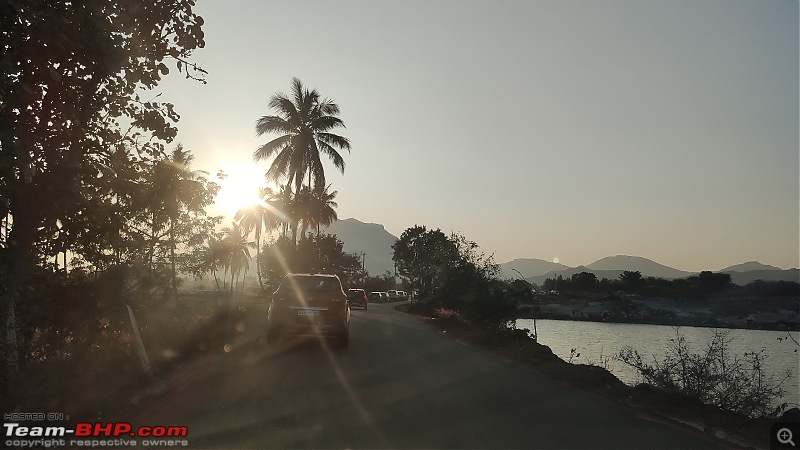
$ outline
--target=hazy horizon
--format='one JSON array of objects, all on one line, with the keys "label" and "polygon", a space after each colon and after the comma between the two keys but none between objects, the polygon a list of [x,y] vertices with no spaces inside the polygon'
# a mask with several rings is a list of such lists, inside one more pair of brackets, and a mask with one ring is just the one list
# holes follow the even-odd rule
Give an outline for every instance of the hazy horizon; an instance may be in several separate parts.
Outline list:
[{"label": "hazy horizon", "polygon": [[[666,264],[658,260],[645,255],[631,254],[609,254],[590,261],[586,261],[575,264],[567,264],[560,260],[556,262],[546,258],[534,255],[503,260],[494,259],[495,264],[503,264],[513,262],[517,260],[527,260],[534,259],[563,265],[570,268],[575,268],[583,266],[588,266],[601,260],[620,256],[624,257],[645,258],[657,263],[676,269],[688,272],[699,272],[704,270],[717,271],[734,266],[752,262],[757,262],[762,264],[775,266],[771,264],[760,261],[755,261],[751,260],[734,263],[719,267],[707,267],[695,270],[688,270],[681,267],[677,267]],[[344,218],[340,217],[339,220],[355,220],[370,225],[378,225],[383,226],[383,224],[372,222],[365,222],[356,217],[350,217]],[[782,267],[774,266],[777,267],[783,270],[796,269],[799,267]],[[396,237],[400,235],[390,231],[384,227],[386,231]]]},{"label": "hazy horizon", "polygon": [[[327,181],[338,191],[339,217],[383,224],[394,235],[415,224],[462,233],[501,263],[519,258],[557,259],[572,268],[612,255],[638,255],[684,271],[714,270],[752,260],[786,269],[800,266],[800,160],[798,98],[798,3],[791,1],[446,1],[397,3],[358,1],[327,3],[199,2],[195,10],[203,17],[206,46],[191,58],[209,72],[207,85],[193,84],[174,71],[158,88],[181,116],[177,140],[195,155],[194,169],[237,171],[252,164],[251,152],[271,138],[254,136],[255,119],[272,112],[267,103],[274,92],[288,92],[294,76],[337,102],[347,128],[339,131],[353,142],[343,177],[326,162]],[[270,161],[258,163],[260,173],[266,172]],[[298,33],[295,17],[304,17]]]}]

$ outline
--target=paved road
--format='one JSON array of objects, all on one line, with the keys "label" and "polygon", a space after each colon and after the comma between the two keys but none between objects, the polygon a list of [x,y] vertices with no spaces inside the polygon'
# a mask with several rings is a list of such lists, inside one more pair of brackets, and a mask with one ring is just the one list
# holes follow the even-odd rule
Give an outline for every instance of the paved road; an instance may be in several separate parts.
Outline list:
[{"label": "paved road", "polygon": [[316,339],[292,339],[275,348],[253,343],[236,345],[231,353],[203,365],[194,365],[167,384],[168,388],[128,417],[136,424],[188,426],[191,447],[260,448],[697,448],[709,448],[715,445],[683,430],[650,420],[634,412],[555,381],[526,368],[500,360],[497,356],[462,344],[414,318],[394,310],[392,305],[370,305],[369,311],[353,310],[350,348],[335,349]]}]

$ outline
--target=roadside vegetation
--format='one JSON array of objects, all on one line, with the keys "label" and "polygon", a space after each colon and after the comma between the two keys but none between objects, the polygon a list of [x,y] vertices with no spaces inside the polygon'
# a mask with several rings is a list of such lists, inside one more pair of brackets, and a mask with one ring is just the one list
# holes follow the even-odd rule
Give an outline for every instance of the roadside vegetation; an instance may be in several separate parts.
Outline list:
[{"label": "roadside vegetation", "polygon": [[393,258],[397,265],[398,274],[408,280],[409,284],[418,290],[418,300],[413,306],[413,311],[433,314],[439,311],[450,311],[462,316],[468,321],[498,330],[513,330],[520,298],[526,292],[499,279],[499,269],[490,258],[480,252],[477,244],[456,233],[448,236],[438,229],[429,231],[425,226],[417,225],[404,231],[393,247],[394,253]]},{"label": "roadside vegetation", "polygon": [[755,281],[743,286],[732,284],[730,274],[705,271],[691,277],[671,280],[652,277],[643,277],[640,272],[625,271],[615,280],[604,278],[598,281],[594,273],[586,272],[577,273],[567,278],[561,276],[546,279],[537,295],[528,297],[522,304],[521,317],[529,317],[626,323],[645,323],[680,326],[695,326],[787,330],[800,330],[800,318],[797,301],[800,296],[800,284],[789,281]]},{"label": "roadside vegetation", "polygon": [[717,330],[709,341],[704,352],[693,352],[681,331],[676,328],[676,335],[668,344],[666,353],[661,360],[655,360],[651,363],[646,362],[640,353],[631,346],[626,346],[616,355],[616,359],[636,369],[646,383],[668,393],[681,395],[714,406],[739,413],[749,417],[776,417],[788,407],[787,403],[776,403],[785,393],[784,384],[794,375],[790,372],[777,375],[765,372],[764,364],[768,356],[761,350],[740,352],[732,349],[729,332]]},{"label": "roadside vegetation", "polygon": [[[112,408],[126,399],[122,392],[149,381],[136,349],[139,334],[148,352],[152,372],[158,374],[191,356],[224,349],[252,315],[248,308],[263,307],[263,298],[287,271],[328,271],[338,274],[344,282],[383,284],[387,278],[367,276],[358,257],[342,252],[342,242],[320,230],[336,219],[336,191],[326,181],[322,160],[328,158],[338,171],[345,171],[343,152],[351,149],[349,140],[333,131],[344,126],[337,103],[293,78],[289,94],[277,93],[268,101],[269,112],[256,120],[255,135],[272,137],[252,154],[256,161],[271,159],[258,204],[239,212],[230,224],[206,213],[221,188],[207,172],[194,168],[192,151],[175,142],[179,113],[157,90],[163,77],[174,71],[191,81],[205,83],[205,71],[190,60],[194,51],[204,46],[203,19],[193,12],[194,0],[158,1],[146,8],[127,0],[103,0],[89,4],[12,1],[0,7],[0,45],[5,76],[0,81],[0,314],[0,396],[11,409],[77,412]],[[187,278],[203,276],[213,279],[213,292],[190,292],[183,287]],[[259,280],[258,296],[242,292],[248,274]],[[96,396],[85,395],[87,385],[95,386]],[[249,273],[254,254],[256,274]],[[281,187],[273,191],[267,181]]]}]

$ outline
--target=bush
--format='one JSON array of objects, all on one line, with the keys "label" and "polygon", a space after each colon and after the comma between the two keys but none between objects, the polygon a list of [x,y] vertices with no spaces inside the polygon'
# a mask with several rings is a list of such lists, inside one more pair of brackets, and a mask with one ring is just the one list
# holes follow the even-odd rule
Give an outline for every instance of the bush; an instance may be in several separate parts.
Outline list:
[{"label": "bush", "polygon": [[434,304],[439,307],[453,309],[463,314],[470,322],[483,325],[492,328],[506,329],[511,328],[516,316],[518,305],[518,301],[509,286],[505,283],[489,276],[483,268],[471,263],[464,263],[458,266],[447,268],[444,272],[441,288],[434,293]]},{"label": "bush", "polygon": [[776,400],[782,397],[785,392],[782,386],[793,375],[789,372],[785,373],[781,379],[765,372],[764,363],[767,357],[763,350],[745,352],[741,357],[731,352],[729,332],[716,331],[707,345],[706,353],[692,353],[688,347],[685,337],[676,328],[676,338],[670,340],[666,355],[661,361],[655,360],[652,365],[644,362],[641,355],[629,346],[624,347],[615,358],[636,369],[647,383],[665,391],[677,393],[699,400],[704,403],[740,413],[750,417],[775,417],[787,408],[786,404],[775,405]]}]

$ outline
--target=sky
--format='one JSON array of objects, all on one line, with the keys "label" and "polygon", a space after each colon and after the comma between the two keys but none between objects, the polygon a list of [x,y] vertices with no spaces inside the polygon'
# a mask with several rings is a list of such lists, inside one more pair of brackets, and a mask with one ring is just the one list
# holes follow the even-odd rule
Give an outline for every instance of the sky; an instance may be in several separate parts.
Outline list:
[{"label": "sky", "polygon": [[[267,171],[270,161],[252,162],[252,151],[274,137],[256,137],[255,120],[274,112],[267,106],[273,93],[290,91],[292,76],[339,104],[346,128],[337,131],[352,142],[343,176],[326,162],[326,179],[338,193],[338,217],[383,224],[396,237],[415,224],[461,233],[500,263],[519,258],[539,258],[577,267],[617,254],[641,256],[686,271],[713,270],[752,260],[785,268],[800,267],[800,191],[798,2],[774,0],[488,1],[451,0],[419,1],[199,1],[195,11],[203,17],[206,46],[191,57],[208,72],[206,86],[185,79],[174,70],[157,88],[181,115],[178,140],[196,156],[193,167],[215,173],[222,168],[241,184]],[[233,187],[221,203],[234,205]]]}]

